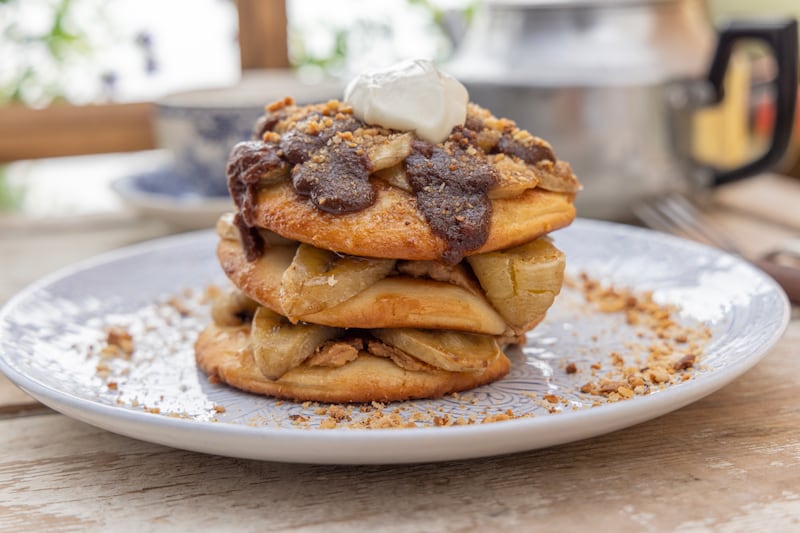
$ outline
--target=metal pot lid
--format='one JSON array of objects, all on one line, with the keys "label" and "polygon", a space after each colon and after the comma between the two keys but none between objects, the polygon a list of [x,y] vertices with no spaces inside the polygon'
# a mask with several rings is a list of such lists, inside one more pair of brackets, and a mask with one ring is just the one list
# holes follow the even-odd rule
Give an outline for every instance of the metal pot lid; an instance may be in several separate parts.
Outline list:
[{"label": "metal pot lid", "polygon": [[476,13],[475,20],[448,66],[449,72],[466,83],[492,83],[499,86],[570,86],[651,85],[673,80],[698,77],[705,72],[714,42],[714,33],[707,17],[706,0],[485,0],[484,9]]}]

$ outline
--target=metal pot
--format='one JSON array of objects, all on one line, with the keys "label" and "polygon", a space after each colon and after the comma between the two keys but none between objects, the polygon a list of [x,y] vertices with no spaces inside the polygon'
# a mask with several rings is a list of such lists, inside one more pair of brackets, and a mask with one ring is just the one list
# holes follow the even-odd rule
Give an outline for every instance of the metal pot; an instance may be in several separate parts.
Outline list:
[{"label": "metal pot", "polygon": [[[514,118],[520,126],[552,142],[559,157],[570,162],[585,186],[576,203],[582,216],[619,219],[630,218],[632,205],[643,198],[670,191],[713,186],[757,173],[774,164],[787,149],[791,134],[797,90],[797,26],[794,20],[736,22],[716,32],[712,27],[704,0],[486,0],[448,69],[467,85],[471,99],[499,115]],[[737,168],[723,171],[699,165],[691,155],[691,117],[697,109],[721,101],[723,80],[734,42],[744,38],[762,40],[771,49],[779,69],[775,79],[776,119],[770,147],[761,157]]]}]

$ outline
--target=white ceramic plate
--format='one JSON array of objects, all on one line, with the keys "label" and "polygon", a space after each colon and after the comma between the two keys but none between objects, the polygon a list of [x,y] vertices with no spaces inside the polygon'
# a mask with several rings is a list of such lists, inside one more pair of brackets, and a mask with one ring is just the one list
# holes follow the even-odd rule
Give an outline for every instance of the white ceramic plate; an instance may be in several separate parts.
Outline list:
[{"label": "white ceramic plate", "polygon": [[[402,429],[320,429],[319,406],[275,401],[212,384],[195,369],[191,345],[197,330],[208,320],[204,312],[184,316],[164,301],[190,287],[197,296],[209,283],[225,283],[214,255],[216,238],[211,231],[158,240],[119,250],[52,275],[18,294],[0,311],[0,370],[31,395],[62,413],[109,430],[143,440],[191,450],[253,459],[321,463],[398,463],[460,459],[534,449],[606,433],[653,418],[686,405],[724,386],[758,362],[780,337],[790,316],[786,296],[769,277],[737,258],[706,247],[647,230],[579,219],[570,228],[555,233],[556,244],[567,253],[570,273],[584,272],[599,280],[639,291],[653,290],[657,301],[680,304],[680,322],[707,325],[713,334],[691,378],[653,393],[595,407],[579,389],[590,377],[589,365],[596,361],[607,366],[610,351],[625,353],[633,335],[621,315],[595,312],[582,301],[583,292],[566,287],[546,319],[529,338],[526,348],[510,353],[514,367],[506,379],[466,394],[433,401],[406,402],[385,406],[384,411],[422,420],[421,427]],[[97,354],[107,325],[124,325],[133,335],[137,347],[132,360],[102,360]],[[435,427],[430,413],[479,420],[511,409],[515,415],[531,416],[493,423]],[[552,415],[541,398],[548,392],[563,399]],[[565,372],[566,361],[577,363],[578,373]],[[355,408],[353,418],[367,416]]]}]

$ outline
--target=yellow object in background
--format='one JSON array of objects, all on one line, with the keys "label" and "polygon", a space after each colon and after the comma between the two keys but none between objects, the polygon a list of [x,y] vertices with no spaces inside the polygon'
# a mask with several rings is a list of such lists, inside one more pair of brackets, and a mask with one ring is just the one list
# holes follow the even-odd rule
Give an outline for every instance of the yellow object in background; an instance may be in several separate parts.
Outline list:
[{"label": "yellow object in background", "polygon": [[753,149],[749,127],[750,71],[750,60],[744,52],[733,52],[724,83],[724,99],[720,105],[701,110],[694,115],[693,128],[693,155],[701,162],[724,168],[740,165],[750,158]]},{"label": "yellow object in background", "polygon": [[[800,20],[800,1],[796,0],[708,0],[708,6],[712,19],[719,23],[733,19],[750,19],[768,17],[793,17]],[[777,167],[776,171],[794,176],[800,177],[800,113],[798,113],[794,136],[782,161]],[[751,152],[760,150],[768,140],[763,138],[764,119],[771,113],[770,107],[756,101],[759,108],[756,112],[755,123],[755,134],[756,140],[749,148]],[[709,126],[702,124],[695,129],[698,144],[705,143]],[[708,150],[704,145],[700,150]],[[700,134],[704,139],[700,141]],[[697,158],[701,157],[698,152]]]}]

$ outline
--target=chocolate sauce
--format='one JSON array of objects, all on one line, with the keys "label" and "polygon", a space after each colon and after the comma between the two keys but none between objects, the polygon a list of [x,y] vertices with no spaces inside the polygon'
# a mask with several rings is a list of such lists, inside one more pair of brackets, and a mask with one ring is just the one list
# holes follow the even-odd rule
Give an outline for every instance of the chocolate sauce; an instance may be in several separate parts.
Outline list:
[{"label": "chocolate sauce", "polygon": [[[236,144],[226,166],[230,193],[239,211],[235,219],[248,261],[256,260],[263,252],[265,244],[255,225],[255,197],[259,183],[281,178],[291,165],[292,184],[296,193],[307,198],[319,210],[337,215],[364,210],[376,201],[376,193],[369,180],[372,168],[363,146],[358,145],[351,134],[365,125],[351,115],[343,113],[311,112],[287,127],[288,131],[273,132],[280,121],[292,119],[291,114],[283,109],[266,114],[253,131],[256,140]],[[495,132],[496,145],[480,147],[479,135],[488,130],[482,119],[468,115],[465,125],[455,127],[443,146],[416,139],[412,144],[412,152],[403,163],[419,210],[435,234],[446,241],[445,261],[455,264],[468,252],[479,248],[488,238],[491,215],[491,202],[487,194],[498,179],[497,170],[484,156],[484,149],[517,157],[530,165],[544,160],[557,161],[553,152],[546,144],[516,140],[511,131]]]},{"label": "chocolate sauce", "polygon": [[345,142],[339,142],[331,145],[325,150],[300,165],[295,166],[292,172],[292,178],[294,189],[298,194],[309,197],[313,204],[322,211],[337,214],[349,213],[359,211],[373,204],[376,196],[373,186],[369,183],[370,163],[363,150],[351,147]]},{"label": "chocolate sauce", "polygon": [[278,149],[275,144],[258,141],[243,141],[234,146],[228,159],[226,171],[229,189],[232,199],[241,212],[244,222],[251,226],[255,223],[254,218],[255,196],[259,182],[277,172],[283,172],[288,166],[279,156]]},{"label": "chocolate sauce", "polygon": [[255,261],[261,257],[265,250],[265,242],[263,238],[256,227],[251,226],[246,223],[241,213],[236,213],[233,221],[240,234],[240,238],[247,261],[251,262]]},{"label": "chocolate sauce", "polygon": [[272,131],[280,119],[276,114],[265,114],[260,117],[253,126],[252,135],[251,140],[261,140],[266,132]]},{"label": "chocolate sauce", "polygon": [[[541,143],[535,143],[531,145],[527,145],[515,139],[511,131],[505,131],[499,138],[497,144],[491,149],[492,153],[503,153],[507,155],[518,157],[523,161],[528,164],[534,165],[539,162],[545,160],[556,162],[556,157],[552,149],[546,145]],[[460,131],[474,132],[477,136],[485,127],[483,120],[477,116],[468,113],[464,126]],[[454,132],[460,128],[455,127]]]},{"label": "chocolate sauce", "polygon": [[464,128],[468,129],[477,133],[481,131],[484,127],[484,124],[482,120],[474,114],[468,113],[465,120]]},{"label": "chocolate sauce", "polygon": [[282,136],[280,144],[284,160],[293,165],[301,164],[308,160],[312,154],[324,147],[333,135],[337,132],[353,131],[362,126],[361,122],[351,116],[334,119],[331,127],[317,128],[310,125],[324,119],[320,113],[311,113],[308,117],[298,122],[294,128]]},{"label": "chocolate sauce", "polygon": [[445,240],[447,248],[443,256],[444,261],[454,264],[461,260],[465,252],[478,248],[487,240],[491,215],[491,202],[486,194],[498,179],[495,168],[486,161],[469,156],[459,142],[449,144],[452,154],[428,142],[416,140],[412,145],[412,152],[404,162],[409,181],[416,196],[418,208],[426,219],[433,233]]},{"label": "chocolate sauce", "polygon": [[556,161],[555,155],[551,148],[543,144],[535,144],[531,146],[527,146],[516,140],[508,133],[504,133],[500,138],[496,147],[496,150],[507,155],[516,156],[526,163],[533,165],[543,160]]},{"label": "chocolate sauce", "polygon": [[452,130],[450,135],[447,140],[448,142],[455,143],[463,149],[465,149],[470,145],[476,148],[479,148],[478,141],[478,136],[476,132],[463,126],[455,126]]}]

